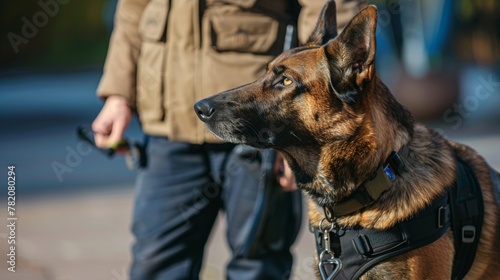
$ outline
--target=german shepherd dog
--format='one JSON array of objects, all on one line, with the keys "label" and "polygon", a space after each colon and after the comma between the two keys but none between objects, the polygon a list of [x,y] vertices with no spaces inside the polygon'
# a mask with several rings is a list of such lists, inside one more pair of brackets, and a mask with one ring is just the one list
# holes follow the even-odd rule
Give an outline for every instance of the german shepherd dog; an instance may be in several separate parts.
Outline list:
[{"label": "german shepherd dog", "polygon": [[[415,122],[408,110],[398,103],[376,73],[374,69],[377,10],[375,6],[369,6],[360,11],[339,35],[337,31],[334,1],[329,1],[323,9],[314,31],[305,45],[286,51],[269,63],[264,75],[256,81],[218,94],[197,102],[194,107],[197,114],[211,132],[226,142],[247,144],[259,148],[273,148],[281,152],[295,175],[298,187],[309,197],[309,216],[312,226],[317,228],[323,219],[340,228],[386,230],[413,217],[454,186],[457,179],[457,156],[470,168],[480,186],[484,208],[481,233],[471,268],[467,272],[465,279],[500,279],[500,214],[494,187],[498,181],[498,173],[489,167],[483,158],[467,146],[445,139],[435,131]],[[387,259],[373,266],[362,275],[361,279],[451,279],[455,255],[454,235],[451,227],[436,240],[424,246]],[[371,202],[354,211],[332,216],[336,206],[347,200],[362,188],[394,152],[406,150],[400,154],[404,170],[393,177],[391,187],[383,191]],[[323,273],[319,267],[317,276]]]}]

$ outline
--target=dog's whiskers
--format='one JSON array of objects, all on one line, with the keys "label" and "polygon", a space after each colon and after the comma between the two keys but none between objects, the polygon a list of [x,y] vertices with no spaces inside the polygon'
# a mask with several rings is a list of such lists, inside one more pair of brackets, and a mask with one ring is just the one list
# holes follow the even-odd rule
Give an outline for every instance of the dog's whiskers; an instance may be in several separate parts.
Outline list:
[{"label": "dog's whiskers", "polygon": [[231,100],[232,101],[228,101],[227,104],[228,105],[233,105],[234,106],[235,105],[239,105],[237,106],[242,105],[240,102],[238,102]]},{"label": "dog's whiskers", "polygon": [[290,131],[290,134],[296,138],[300,141],[303,142],[293,131]]},{"label": "dog's whiskers", "polygon": [[248,121],[244,119],[239,119],[239,120],[243,125],[243,126],[247,128],[252,132],[253,132],[258,139],[259,135],[257,131],[252,124]]},{"label": "dog's whiskers", "polygon": [[331,89],[331,90],[335,92],[335,88],[334,87],[331,79],[329,79],[329,85]]}]

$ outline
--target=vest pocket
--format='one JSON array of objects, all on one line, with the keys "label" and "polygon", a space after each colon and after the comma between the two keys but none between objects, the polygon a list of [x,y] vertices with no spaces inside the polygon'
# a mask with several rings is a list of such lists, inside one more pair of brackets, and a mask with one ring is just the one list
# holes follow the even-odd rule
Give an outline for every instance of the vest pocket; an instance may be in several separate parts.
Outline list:
[{"label": "vest pocket", "polygon": [[166,49],[165,34],[166,23],[169,6],[168,1],[160,0],[152,0],[146,7],[141,18],[139,25],[139,30],[142,40],[140,55],[137,66],[137,111],[142,122],[160,121],[164,119],[165,112],[163,106],[163,82],[165,53]]},{"label": "vest pocket", "polygon": [[168,4],[169,1],[160,0],[153,0],[146,6],[139,23],[139,33],[144,41],[160,41],[165,39],[165,32],[167,16],[169,7]]},{"label": "vest pocket", "polygon": [[269,54],[274,51],[277,40],[279,27],[279,22],[273,18],[259,14],[239,10],[228,13],[211,13],[209,18],[211,29],[212,48],[220,52],[231,51],[252,53],[257,54]]},{"label": "vest pocket", "polygon": [[137,108],[141,121],[156,121],[164,119],[163,98],[163,65],[166,45],[162,42],[148,42],[146,41],[142,43],[141,52],[137,67]]}]

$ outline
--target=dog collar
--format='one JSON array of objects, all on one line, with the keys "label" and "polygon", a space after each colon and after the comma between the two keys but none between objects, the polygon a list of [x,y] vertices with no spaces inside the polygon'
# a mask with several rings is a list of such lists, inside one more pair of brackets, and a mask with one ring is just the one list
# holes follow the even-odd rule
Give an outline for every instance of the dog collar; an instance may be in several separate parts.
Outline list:
[{"label": "dog collar", "polygon": [[324,206],[326,216],[335,217],[344,216],[357,211],[367,206],[375,201],[387,190],[391,187],[394,180],[404,171],[405,165],[402,159],[407,157],[409,152],[409,147],[406,145],[400,149],[399,153],[393,150],[383,166],[379,167],[372,179],[365,181],[360,188],[353,193],[348,199],[336,204],[332,207]]}]

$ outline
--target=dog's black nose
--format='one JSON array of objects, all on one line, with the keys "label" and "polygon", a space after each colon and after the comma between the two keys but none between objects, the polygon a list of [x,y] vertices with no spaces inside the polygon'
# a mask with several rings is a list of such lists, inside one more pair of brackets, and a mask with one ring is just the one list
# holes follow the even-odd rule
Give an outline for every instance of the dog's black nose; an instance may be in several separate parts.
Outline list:
[{"label": "dog's black nose", "polygon": [[204,99],[195,103],[194,108],[194,109],[200,120],[204,121],[204,122],[210,119],[213,115],[215,111],[215,108],[213,102],[209,99]]}]

